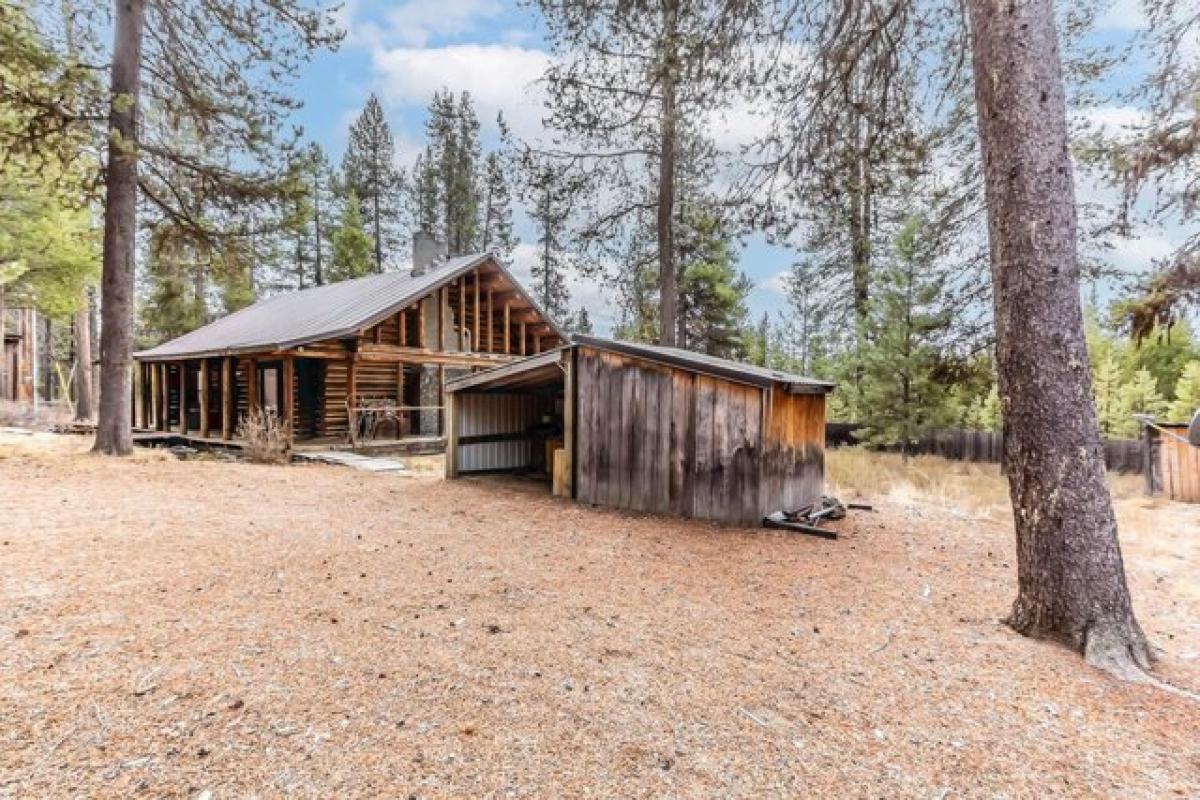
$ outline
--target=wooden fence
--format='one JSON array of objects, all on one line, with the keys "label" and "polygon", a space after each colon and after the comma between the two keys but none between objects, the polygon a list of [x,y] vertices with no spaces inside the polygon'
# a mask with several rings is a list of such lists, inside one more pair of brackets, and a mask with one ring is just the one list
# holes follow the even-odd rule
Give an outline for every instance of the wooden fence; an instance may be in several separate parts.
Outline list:
[{"label": "wooden fence", "polygon": [[[1001,434],[990,431],[954,428],[938,428],[927,431],[910,445],[910,453],[935,455],[954,460],[993,463],[1001,463],[1003,439]],[[1139,474],[1143,472],[1143,442],[1138,439],[1105,439],[1103,443],[1107,469],[1124,474]],[[865,426],[849,423],[826,423],[826,446],[834,447],[854,444],[858,441],[853,434]],[[897,446],[888,446],[886,450],[898,450]]]}]

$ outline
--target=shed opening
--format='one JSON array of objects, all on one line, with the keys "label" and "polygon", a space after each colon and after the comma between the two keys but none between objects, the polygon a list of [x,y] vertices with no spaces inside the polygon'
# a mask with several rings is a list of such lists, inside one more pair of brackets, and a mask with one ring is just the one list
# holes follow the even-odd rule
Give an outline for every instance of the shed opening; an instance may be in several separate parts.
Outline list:
[{"label": "shed opening", "polygon": [[451,476],[503,473],[518,474],[551,484],[557,452],[561,461],[565,438],[565,374],[557,359],[557,353],[547,353],[541,363],[521,364],[526,368],[494,379],[485,385],[467,386],[449,395],[451,436],[456,445],[447,450],[447,471]]}]

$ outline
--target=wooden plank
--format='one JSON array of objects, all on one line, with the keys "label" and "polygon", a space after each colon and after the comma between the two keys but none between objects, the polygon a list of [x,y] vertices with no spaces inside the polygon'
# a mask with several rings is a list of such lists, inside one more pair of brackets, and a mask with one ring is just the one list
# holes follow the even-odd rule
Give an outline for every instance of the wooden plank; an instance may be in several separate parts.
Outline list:
[{"label": "wooden plank", "polygon": [[574,496],[573,464],[577,432],[576,428],[575,379],[575,366],[572,359],[567,359],[565,364],[563,406],[563,440],[562,465],[556,462],[554,466],[557,479],[560,467],[562,471],[560,495]]},{"label": "wooden plank", "polygon": [[646,510],[647,496],[644,481],[646,449],[645,444],[645,428],[646,418],[644,406],[645,394],[643,370],[637,361],[626,365],[625,379],[628,384],[627,395],[629,402],[624,421],[627,428],[626,454],[622,496],[627,508]]},{"label": "wooden plank", "polygon": [[137,428],[144,428],[146,415],[145,404],[145,394],[144,387],[145,377],[142,363],[134,359],[132,363],[132,375],[133,397],[132,405],[133,415],[133,425]]},{"label": "wooden plank", "polygon": [[159,375],[159,365],[152,362],[146,365],[148,369],[150,382],[150,417],[148,427],[161,431],[161,421],[159,415],[160,402]]},{"label": "wooden plank", "polygon": [[446,405],[445,412],[447,421],[446,430],[446,437],[447,441],[444,461],[446,478],[450,479],[458,477],[458,455],[459,445],[457,432],[459,427],[457,418],[459,413],[457,398],[452,392],[446,399]]},{"label": "wooden plank", "polygon": [[577,398],[576,423],[576,440],[574,458],[575,488],[575,498],[582,502],[592,502],[594,487],[594,463],[595,453],[592,423],[592,413],[595,397],[595,384],[592,378],[592,357],[584,348],[577,348],[575,352],[574,391]]},{"label": "wooden plank", "polygon": [[519,324],[519,330],[520,346],[519,353],[522,357],[526,355],[526,322],[522,319]]},{"label": "wooden plank", "polygon": [[160,387],[162,394],[160,408],[160,430],[167,432],[170,428],[169,383],[169,365],[165,362],[160,364]]},{"label": "wooden plank", "polygon": [[295,422],[295,379],[294,358],[287,355],[283,360],[282,379],[282,393],[281,398],[283,423],[286,427],[287,437],[290,442],[294,436]]},{"label": "wooden plank", "polygon": [[673,370],[657,371],[658,396],[650,412],[657,416],[656,428],[656,440],[654,444],[653,476],[651,481],[654,500],[652,508],[656,513],[667,514],[671,513],[670,487],[672,464],[671,439],[671,417],[674,407],[674,396]]},{"label": "wooden plank", "polygon": [[487,332],[486,341],[486,352],[490,353],[494,352],[494,339],[495,335],[493,313],[493,289],[489,286],[487,290],[486,301],[486,328]]},{"label": "wooden plank", "polygon": [[689,446],[693,443],[692,426],[694,408],[692,386],[694,380],[693,373],[682,370],[671,370],[672,399],[670,408],[669,451],[668,504],[671,514],[682,515],[688,512],[685,494],[685,476],[689,474],[693,456],[689,458]]},{"label": "wooden plank", "polygon": [[511,303],[507,300],[504,305],[504,344],[503,351],[505,355],[510,354],[511,326]]},{"label": "wooden plank", "polygon": [[418,346],[424,349],[428,347],[427,343],[426,326],[426,316],[425,312],[426,304],[425,298],[423,298],[417,303],[418,315],[418,321],[417,342]]},{"label": "wooden plank", "polygon": [[397,313],[397,326],[398,330],[397,337],[397,344],[402,347],[407,345],[407,314],[406,309],[400,309]]},{"label": "wooden plank", "polygon": [[233,375],[232,377],[233,361],[232,356],[227,356],[222,359],[221,370],[221,438],[227,441],[231,439],[234,428],[233,419],[235,412],[232,395]]},{"label": "wooden plank", "polygon": [[181,434],[188,434],[186,407],[187,405],[187,361],[179,361],[179,368],[178,413],[178,421]]},{"label": "wooden plank", "polygon": [[465,342],[468,325],[466,310],[466,277],[455,280],[455,285],[458,296],[458,315],[457,319],[458,335],[458,349],[465,352],[467,349]]},{"label": "wooden plank", "polygon": [[714,454],[714,412],[715,380],[707,375],[697,375],[696,380],[695,442],[694,467],[691,486],[692,516],[705,519],[711,518],[714,506],[713,492]]},{"label": "wooden plank", "polygon": [[445,407],[446,399],[445,384],[446,382],[444,365],[439,364],[437,370],[438,392],[438,405],[442,407],[439,417],[439,434],[445,433],[446,419],[446,412]]},{"label": "wooden plank", "polygon": [[758,466],[760,462],[761,452],[759,448],[760,437],[762,389],[746,387],[743,402],[744,427],[743,432],[743,448],[740,469],[742,524],[749,525],[757,525],[764,515],[758,500]]},{"label": "wooden plank", "polygon": [[477,352],[481,352],[482,348],[480,340],[481,332],[481,314],[480,291],[480,282],[479,271],[475,270],[473,273],[474,278],[473,283],[473,334],[471,344],[471,349]]},{"label": "wooden plank", "polygon": [[446,340],[446,317],[448,309],[448,288],[444,285],[439,292],[438,315],[437,325],[438,339],[434,349],[443,352],[446,348],[445,344]]},{"label": "wooden plank", "polygon": [[210,434],[209,403],[209,384],[208,359],[201,359],[199,366],[199,390],[198,394],[200,435],[204,438],[208,438]]},{"label": "wooden plank", "polygon": [[623,442],[621,421],[624,417],[623,398],[621,375],[611,354],[601,352],[602,379],[605,384],[605,395],[604,416],[602,424],[607,442],[605,464],[605,471],[603,477],[603,501],[606,505],[619,506],[621,481],[620,476]]}]

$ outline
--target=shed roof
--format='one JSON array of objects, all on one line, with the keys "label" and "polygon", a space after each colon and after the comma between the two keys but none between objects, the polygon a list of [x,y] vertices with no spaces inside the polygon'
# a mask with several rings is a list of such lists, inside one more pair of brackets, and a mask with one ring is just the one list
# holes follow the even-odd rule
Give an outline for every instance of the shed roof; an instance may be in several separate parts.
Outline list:
[{"label": "shed roof", "polygon": [[158,346],[134,354],[138,359],[149,360],[205,356],[283,348],[324,340],[345,337],[386,317],[395,311],[490,260],[561,338],[562,334],[550,319],[524,291],[510,273],[489,254],[481,253],[451,258],[422,275],[414,276],[408,270],[374,275],[296,291],[268,298]]},{"label": "shed roof", "polygon": [[580,345],[659,362],[689,370],[761,386],[780,384],[789,392],[797,394],[825,394],[835,388],[834,383],[676,348],[608,339],[580,334],[574,334],[569,345],[512,363],[464,376],[447,382],[446,388],[449,392],[474,388],[485,389],[492,385],[507,384],[522,372],[541,369],[556,360],[561,350]]},{"label": "shed roof", "polygon": [[583,335],[573,335],[572,343],[661,362],[686,369],[758,385],[782,384],[792,393],[827,393],[836,387],[834,383],[782,371],[739,362],[673,347],[606,339]]}]

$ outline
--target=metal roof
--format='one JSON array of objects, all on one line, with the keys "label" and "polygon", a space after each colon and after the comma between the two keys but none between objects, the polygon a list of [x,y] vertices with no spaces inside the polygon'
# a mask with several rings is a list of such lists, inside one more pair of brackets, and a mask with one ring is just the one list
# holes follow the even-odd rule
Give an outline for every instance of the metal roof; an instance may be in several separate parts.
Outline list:
[{"label": "metal roof", "polygon": [[395,311],[487,261],[491,261],[560,337],[561,333],[506,269],[488,253],[451,258],[420,276],[413,276],[410,271],[384,273],[296,291],[265,299],[175,339],[135,354],[138,359],[147,360],[208,356],[285,348],[317,341],[346,337],[386,317]]},{"label": "metal roof", "polygon": [[561,380],[564,374],[558,365],[563,351],[568,349],[568,345],[523,358],[511,363],[464,375],[447,381],[444,389],[449,392],[461,391],[480,386],[486,389],[498,389],[518,383],[530,378],[543,376],[550,380]]},{"label": "metal roof", "polygon": [[451,392],[475,388],[485,389],[492,385],[499,386],[521,373],[539,369],[557,360],[561,350],[581,345],[667,364],[689,370],[760,386],[780,384],[791,394],[825,394],[836,388],[834,383],[676,348],[573,334],[568,345],[509,364],[491,368],[446,382],[446,390]]},{"label": "metal roof", "polygon": [[616,340],[576,334],[572,336],[572,343],[661,362],[686,369],[762,386],[774,384],[783,384],[789,392],[800,394],[828,393],[836,387],[835,383],[686,350],[678,348]]}]

